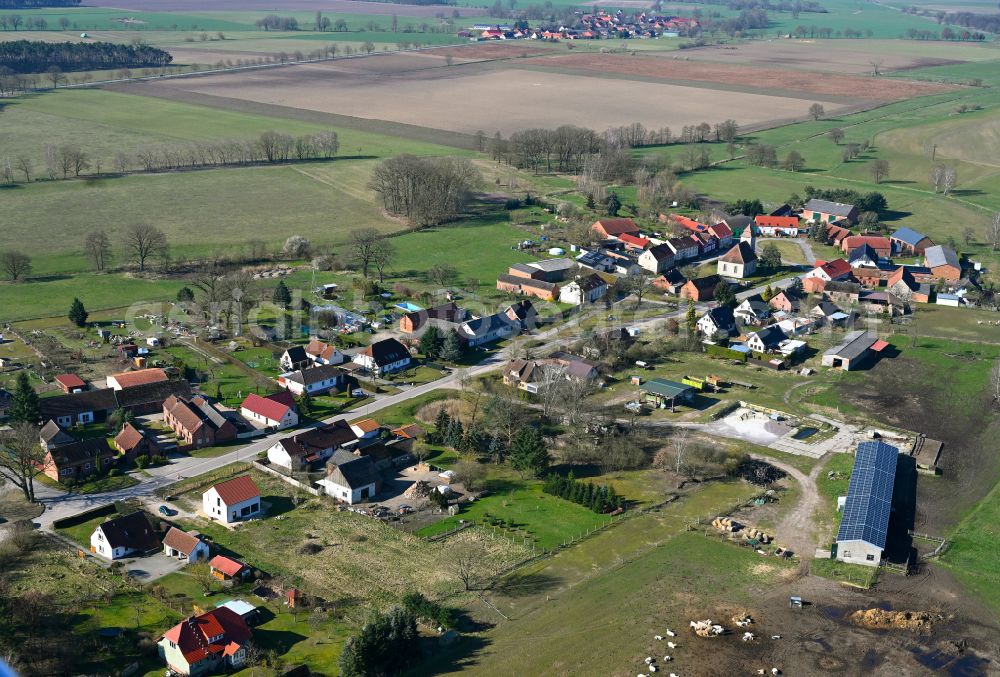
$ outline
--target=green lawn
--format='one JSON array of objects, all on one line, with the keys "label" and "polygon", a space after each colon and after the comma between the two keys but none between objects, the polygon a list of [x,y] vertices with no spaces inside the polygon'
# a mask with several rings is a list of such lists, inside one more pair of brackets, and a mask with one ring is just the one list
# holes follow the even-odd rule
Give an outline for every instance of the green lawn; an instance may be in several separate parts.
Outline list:
[{"label": "green lawn", "polygon": [[44,475],[40,475],[35,478],[45,485],[79,494],[93,494],[119,490],[134,486],[139,483],[138,479],[131,474],[126,473],[115,476],[105,475],[89,479],[75,485],[70,489]]},{"label": "green lawn", "polygon": [[951,542],[940,561],[951,570],[967,590],[978,597],[1000,615],[1000,562],[997,557],[996,545],[1000,536],[1000,485],[997,485],[959,525],[949,537]]},{"label": "green lawn", "polygon": [[445,532],[458,526],[461,520],[479,523],[491,520],[504,520],[505,527],[484,527],[502,537],[506,537],[519,543],[526,540],[541,549],[549,549],[584,535],[590,530],[608,524],[610,520],[609,516],[599,514],[570,501],[543,493],[540,481],[519,481],[512,478],[488,480],[486,486],[490,491],[490,495],[465,506],[458,516],[446,518],[417,532],[421,536],[429,536]]}]

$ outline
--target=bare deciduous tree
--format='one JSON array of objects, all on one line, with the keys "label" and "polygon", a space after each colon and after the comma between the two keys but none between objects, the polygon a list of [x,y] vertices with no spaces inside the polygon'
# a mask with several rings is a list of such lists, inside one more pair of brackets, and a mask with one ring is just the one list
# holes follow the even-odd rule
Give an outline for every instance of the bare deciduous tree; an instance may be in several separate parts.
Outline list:
[{"label": "bare deciduous tree", "polygon": [[882,159],[877,159],[872,161],[869,167],[869,171],[875,183],[879,185],[883,181],[888,178],[890,170],[890,165],[888,160]]},{"label": "bare deciduous tree", "polygon": [[35,498],[34,491],[34,478],[47,468],[46,452],[39,443],[39,432],[37,427],[29,423],[18,423],[0,437],[0,482],[8,483],[18,488],[27,500],[33,502]]},{"label": "bare deciduous tree", "polygon": [[168,249],[167,239],[163,231],[151,225],[144,223],[136,223],[129,226],[126,230],[123,242],[124,251],[127,259],[137,264],[140,272],[144,272],[148,261],[153,258],[165,255]]},{"label": "bare deciduous tree", "polygon": [[97,271],[104,271],[109,263],[111,258],[112,247],[110,238],[105,231],[100,230],[90,232],[86,237],[85,242],[85,247],[86,253],[91,263]]},{"label": "bare deciduous tree", "polygon": [[25,182],[30,182],[33,169],[33,161],[30,156],[22,154],[16,157],[14,163],[15,168],[24,175]]},{"label": "bare deciduous tree", "polygon": [[363,277],[368,277],[370,267],[375,263],[376,258],[382,236],[375,228],[366,228],[352,231],[351,236],[350,249],[353,257],[361,267]]},{"label": "bare deciduous tree", "polygon": [[19,251],[12,250],[0,253],[0,270],[8,281],[15,282],[22,280],[30,274],[32,269],[32,264],[29,256]]},{"label": "bare deciduous tree", "polygon": [[378,272],[380,284],[384,282],[384,272],[386,267],[391,264],[396,254],[396,249],[390,240],[382,235],[374,244],[372,263],[376,268]]},{"label": "bare deciduous tree", "polygon": [[988,238],[994,251],[1000,249],[1000,213],[997,213],[993,218],[988,228]]}]

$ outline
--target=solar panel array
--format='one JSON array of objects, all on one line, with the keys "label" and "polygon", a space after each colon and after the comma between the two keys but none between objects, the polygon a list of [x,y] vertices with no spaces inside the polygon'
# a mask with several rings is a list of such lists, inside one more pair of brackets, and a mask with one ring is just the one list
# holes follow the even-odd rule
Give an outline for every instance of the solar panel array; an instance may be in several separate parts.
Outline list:
[{"label": "solar panel array", "polygon": [[891,509],[894,480],[899,452],[897,448],[880,441],[859,443],[840,527],[837,538],[838,542],[856,540],[865,541],[881,549],[885,548],[888,523]]}]

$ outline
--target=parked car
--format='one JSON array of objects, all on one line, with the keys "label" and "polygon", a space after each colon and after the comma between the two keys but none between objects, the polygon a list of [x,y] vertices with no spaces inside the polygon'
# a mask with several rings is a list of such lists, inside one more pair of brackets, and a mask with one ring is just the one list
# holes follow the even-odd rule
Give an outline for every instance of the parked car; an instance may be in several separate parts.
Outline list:
[{"label": "parked car", "polygon": [[366,397],[367,395],[365,391],[361,389],[354,389],[351,393],[352,398],[353,397]]},{"label": "parked car", "polygon": [[169,517],[177,514],[177,511],[170,508],[165,505],[160,505],[157,511],[162,515]]}]

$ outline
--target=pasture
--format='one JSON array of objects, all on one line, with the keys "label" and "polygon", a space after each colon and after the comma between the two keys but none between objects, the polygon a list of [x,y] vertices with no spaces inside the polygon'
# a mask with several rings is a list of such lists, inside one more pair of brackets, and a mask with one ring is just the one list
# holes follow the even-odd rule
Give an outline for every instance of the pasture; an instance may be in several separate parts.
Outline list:
[{"label": "pasture", "polygon": [[[668,84],[650,83],[638,89],[630,81],[507,68],[483,67],[472,64],[398,74],[349,75],[323,64],[308,64],[235,75],[226,74],[162,81],[145,85],[153,90],[186,92],[221,98],[237,106],[246,101],[474,134],[478,130],[508,134],[529,127],[556,127],[569,122],[597,130],[638,120],[650,128],[692,126],[704,121],[716,121],[733,112],[743,125],[759,125],[777,118],[804,117],[812,100],[739,92],[725,92]],[[531,97],[531,106],[523,105],[526,94]],[[725,116],[719,111],[722,106],[729,111]]]}]

